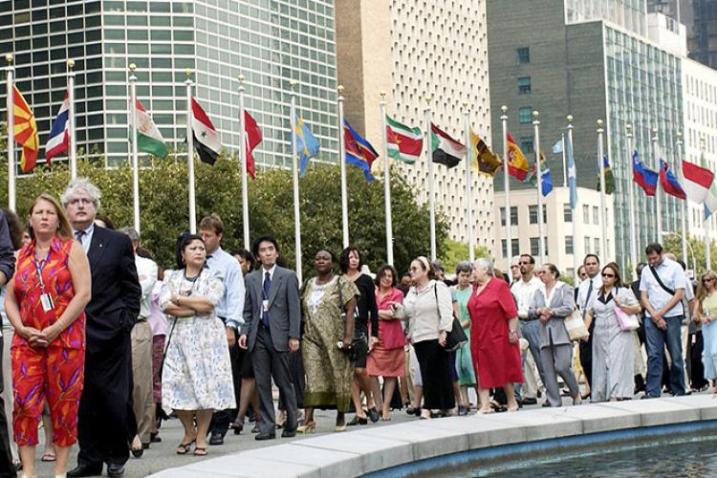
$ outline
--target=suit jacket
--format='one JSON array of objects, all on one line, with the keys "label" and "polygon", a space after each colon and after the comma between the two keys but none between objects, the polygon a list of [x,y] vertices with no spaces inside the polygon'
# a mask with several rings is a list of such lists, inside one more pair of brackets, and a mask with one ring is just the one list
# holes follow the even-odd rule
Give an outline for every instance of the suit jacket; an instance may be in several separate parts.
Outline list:
[{"label": "suit jacket", "polygon": [[86,308],[87,324],[87,348],[89,352],[96,351],[105,346],[110,346],[113,340],[120,334],[129,334],[139,314],[141,295],[141,288],[139,283],[131,241],[126,235],[104,228],[95,226],[88,253],[88,258],[91,270],[92,290],[91,300]]},{"label": "suit jacket", "polygon": [[[270,320],[269,327],[273,345],[277,352],[287,352],[289,338],[299,339],[300,333],[301,311],[298,280],[294,272],[277,265],[272,278],[272,282],[269,294],[269,303],[268,308]],[[241,333],[248,336],[248,350],[253,350],[261,318],[263,304],[262,295],[263,281],[265,270],[261,268],[245,276],[245,284],[246,288],[243,315],[245,323],[241,329]]]},{"label": "suit jacket", "polygon": [[575,308],[574,293],[572,287],[567,284],[559,281],[554,287],[553,292],[548,304],[546,304],[546,296],[544,290],[537,290],[534,294],[532,302],[528,312],[529,318],[538,318],[537,309],[542,308],[547,306],[553,310],[553,316],[545,323],[540,323],[540,348],[552,345],[571,344],[570,338],[564,323],[564,319],[573,313]]}]

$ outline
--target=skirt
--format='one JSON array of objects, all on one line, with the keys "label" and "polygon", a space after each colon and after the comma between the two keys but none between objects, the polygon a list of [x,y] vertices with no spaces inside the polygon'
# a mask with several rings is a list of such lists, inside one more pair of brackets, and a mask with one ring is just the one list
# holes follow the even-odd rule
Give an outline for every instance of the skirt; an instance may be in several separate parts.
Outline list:
[{"label": "skirt", "polygon": [[405,363],[405,354],[403,348],[390,349],[386,349],[378,345],[376,345],[369,354],[367,358],[367,371],[370,376],[381,377],[400,377],[404,375]]},{"label": "skirt", "polygon": [[454,362],[450,361],[450,355],[441,347],[437,339],[423,341],[413,344],[420,367],[423,389],[424,403],[423,408],[434,410],[447,410],[455,407],[455,400],[450,369],[455,367]]}]

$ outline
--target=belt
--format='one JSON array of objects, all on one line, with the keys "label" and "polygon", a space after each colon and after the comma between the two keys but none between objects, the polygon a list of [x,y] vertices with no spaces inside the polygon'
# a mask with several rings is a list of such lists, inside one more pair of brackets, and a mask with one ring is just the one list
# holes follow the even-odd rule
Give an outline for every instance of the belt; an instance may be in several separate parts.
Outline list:
[{"label": "belt", "polygon": [[522,322],[527,322],[539,320],[538,318],[519,318],[519,321]]}]

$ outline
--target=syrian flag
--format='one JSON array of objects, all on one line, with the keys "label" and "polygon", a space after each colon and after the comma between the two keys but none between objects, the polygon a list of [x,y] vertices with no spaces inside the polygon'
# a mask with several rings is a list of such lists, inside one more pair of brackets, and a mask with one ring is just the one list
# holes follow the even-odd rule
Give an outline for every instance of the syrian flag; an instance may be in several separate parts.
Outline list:
[{"label": "syrian flag", "polygon": [[445,165],[450,169],[458,165],[466,153],[466,147],[438,128],[435,124],[431,123],[431,135],[432,157],[433,162]]},{"label": "syrian flag", "polygon": [[684,160],[683,159],[682,164],[683,187],[688,199],[697,203],[703,203],[707,197],[715,176],[713,172],[708,169],[699,166]]},{"label": "syrian flag", "polygon": [[256,179],[255,172],[255,161],[252,153],[258,144],[262,142],[263,136],[260,128],[252,116],[245,109],[244,114],[245,142],[245,153],[247,173],[254,179]]},{"label": "syrian flag", "polygon": [[195,98],[192,98],[192,115],[191,124],[194,140],[194,147],[202,161],[211,165],[215,163],[221,148],[221,144],[216,130],[213,124]]},{"label": "syrian flag", "polygon": [[139,100],[136,100],[134,112],[134,119],[137,130],[137,150],[148,153],[158,157],[165,157],[169,151],[159,130]]},{"label": "syrian flag", "polygon": [[46,153],[45,155],[48,166],[51,165],[51,159],[55,156],[68,151],[69,147],[69,99],[67,94],[66,94],[57,116],[52,125],[48,138],[46,146]]}]

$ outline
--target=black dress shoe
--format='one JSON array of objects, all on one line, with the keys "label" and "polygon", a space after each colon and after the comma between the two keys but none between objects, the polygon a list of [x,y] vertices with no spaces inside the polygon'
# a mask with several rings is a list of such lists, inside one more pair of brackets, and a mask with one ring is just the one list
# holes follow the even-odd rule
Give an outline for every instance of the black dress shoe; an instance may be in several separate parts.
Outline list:
[{"label": "black dress shoe", "polygon": [[362,418],[357,415],[355,415],[352,420],[347,423],[347,426],[366,425],[368,424],[368,420],[366,417]]},{"label": "black dress shoe", "polygon": [[296,429],[292,430],[291,430],[284,428],[281,435],[282,438],[292,438],[296,436]]},{"label": "black dress shoe", "polygon": [[211,435],[209,442],[210,445],[223,445],[224,443],[224,438],[222,434],[217,432],[213,432]]},{"label": "black dress shoe", "polygon": [[522,399],[522,405],[533,405],[537,404],[537,398],[530,397],[526,397]]},{"label": "black dress shoe", "polygon": [[259,433],[255,436],[255,440],[260,441],[275,439],[276,437],[275,433]]},{"label": "black dress shoe", "polygon": [[368,410],[368,418],[372,421],[370,422],[376,423],[379,419],[379,415],[377,410],[374,406]]},{"label": "black dress shoe", "polygon": [[75,468],[67,472],[67,477],[74,478],[97,476],[102,476],[102,463],[98,464],[80,464]]},{"label": "black dress shoe", "polygon": [[108,464],[107,469],[108,476],[111,478],[118,478],[123,476],[125,472],[125,465],[123,464],[120,465],[116,464]]}]

